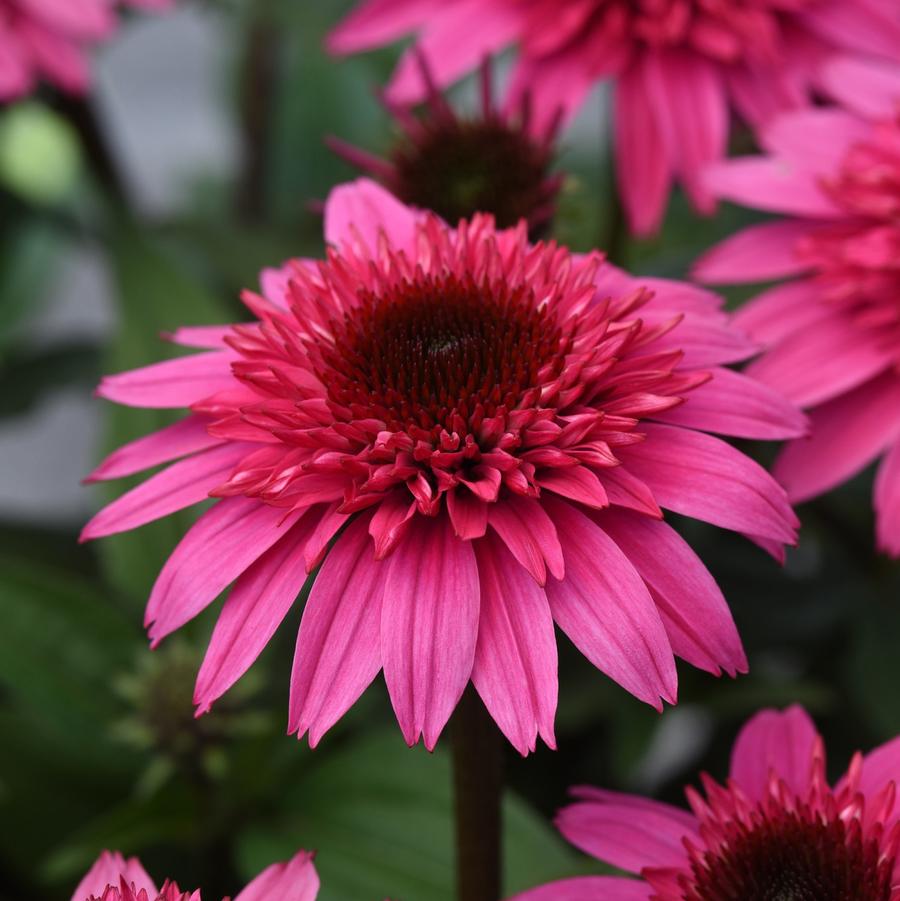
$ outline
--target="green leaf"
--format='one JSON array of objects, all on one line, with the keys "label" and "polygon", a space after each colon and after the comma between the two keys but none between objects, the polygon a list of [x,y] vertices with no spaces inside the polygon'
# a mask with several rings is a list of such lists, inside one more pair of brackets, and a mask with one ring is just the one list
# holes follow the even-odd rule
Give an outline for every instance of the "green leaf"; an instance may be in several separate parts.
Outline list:
[{"label": "green leaf", "polygon": [[[391,897],[411,901],[450,901],[453,897],[453,821],[449,757],[441,749],[431,755],[420,747],[408,749],[395,729],[360,738],[325,757],[322,750],[306,755],[307,766],[291,785],[285,785],[281,818],[250,829],[239,839],[238,852],[242,870],[247,879],[274,860],[290,857],[300,847],[317,850],[317,867],[323,880],[320,901],[347,901],[351,899]],[[517,798],[507,797],[504,805],[506,893],[579,872],[578,859],[546,822]]]}]

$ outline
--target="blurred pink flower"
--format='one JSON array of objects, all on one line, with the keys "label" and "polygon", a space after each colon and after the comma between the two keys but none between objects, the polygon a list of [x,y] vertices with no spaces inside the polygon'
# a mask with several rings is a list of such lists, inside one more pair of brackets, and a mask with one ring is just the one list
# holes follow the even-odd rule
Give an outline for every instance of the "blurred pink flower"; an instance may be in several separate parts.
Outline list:
[{"label": "blurred pink flower", "polygon": [[[852,59],[883,58],[900,62],[900,8],[896,0],[567,0],[366,0],[331,35],[329,48],[342,54],[382,45],[414,31],[440,85],[447,84],[474,68],[484,55],[517,43],[519,54],[512,78],[512,100],[528,92],[533,99],[536,127],[543,127],[560,106],[574,114],[597,81],[615,80],[614,138],[619,187],[632,229],[643,235],[658,228],[673,180],[678,178],[697,209],[710,213],[715,199],[700,177],[704,165],[726,154],[731,107],[755,127],[780,110],[806,105],[818,83],[820,62],[832,52],[847,52]],[[388,89],[394,100],[409,102],[422,97],[412,54],[405,55]]]},{"label": "blurred pink flower", "polygon": [[247,292],[243,300],[259,321],[246,325],[180,329],[172,340],[209,351],[104,378],[99,395],[135,407],[191,407],[189,418],[116,451],[92,476],[112,479],[185,456],[99,512],[82,533],[85,540],[128,530],[209,497],[220,498],[185,536],[164,567],[149,599],[145,620],[154,644],[187,622],[237,579],[218,621],[196,685],[195,701],[202,713],[248,669],[295,601],[308,572],[323,563],[308,598],[299,631],[291,691],[289,729],[316,744],[382,670],[405,739],[433,747],[470,678],[502,730],[522,754],[534,748],[538,733],[551,747],[557,694],[556,623],[595,665],[644,702],[676,701],[675,654],[712,673],[745,671],[746,661],[726,602],[704,565],[663,519],[660,507],[745,533],[777,555],[798,525],[782,490],[760,466],[707,431],[773,440],[803,432],[804,418],[771,390],[723,367],[756,351],[721,312],[719,297],[683,283],[631,277],[594,254],[581,258],[554,244],[528,245],[525,224],[502,232],[484,215],[451,230],[435,216],[410,210],[373,182],[363,180],[335,189],[325,207],[327,261],[297,260],[262,274],[263,296]]},{"label": "blurred pink flower", "polygon": [[[87,89],[89,83],[88,48],[111,37],[116,27],[115,0],[0,0],[0,102],[18,98],[32,92],[40,78],[46,79],[67,92],[80,93]],[[156,10],[167,8],[175,0],[122,0],[126,5]]]},{"label": "blurred pink flower", "polygon": [[730,778],[724,786],[703,774],[703,793],[689,787],[685,792],[692,812],[648,799],[587,787],[572,790],[579,801],[561,811],[556,822],[567,839],[585,852],[620,869],[640,875],[641,880],[613,877],[572,878],[522,893],[513,901],[756,901],[786,899],[800,901],[896,901],[900,898],[900,831],[896,784],[900,770],[900,739],[895,739],[865,756],[855,755],[846,774],[831,788],[826,781],[824,744],[805,710],[795,706],[783,712],[763,710],[746,724],[733,748]]},{"label": "blurred pink flower", "polygon": [[[893,118],[874,123],[835,108],[785,114],[760,134],[768,155],[738,159],[715,166],[708,175],[711,188],[721,197],[761,209],[787,214],[790,218],[754,226],[724,241],[700,260],[694,273],[703,281],[719,283],[758,282],[795,276],[793,280],[770,289],[743,306],[736,321],[770,350],[747,369],[750,376],[773,387],[810,412],[812,436],[789,443],[776,464],[775,473],[796,503],[817,496],[842,483],[883,455],[875,486],[878,544],[882,550],[900,557],[900,120]],[[870,111],[899,109],[885,80],[881,100],[874,88],[858,94]],[[894,75],[900,99],[900,70]],[[849,95],[853,84],[843,81]]]},{"label": "blurred pink flower", "polygon": [[[126,859],[118,852],[104,851],[75,890],[71,901],[201,901],[201,891],[181,892],[178,885],[167,880],[159,891],[136,857]],[[257,876],[238,894],[234,901],[315,901],[319,888],[319,881],[310,853],[301,850],[289,861],[272,865]]]}]

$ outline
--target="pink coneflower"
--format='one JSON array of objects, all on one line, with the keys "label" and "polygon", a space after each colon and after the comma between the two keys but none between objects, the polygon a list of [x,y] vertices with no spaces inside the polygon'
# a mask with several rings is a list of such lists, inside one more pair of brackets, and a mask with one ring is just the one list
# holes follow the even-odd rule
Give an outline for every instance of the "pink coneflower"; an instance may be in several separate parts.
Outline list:
[{"label": "pink coneflower", "polygon": [[896,779],[900,762],[900,738],[865,755],[855,755],[846,774],[831,788],[826,780],[824,743],[804,709],[795,706],[783,712],[763,711],[747,722],[733,749],[730,779],[723,786],[703,774],[703,791],[685,790],[691,812],[652,800],[588,787],[574,789],[578,802],[561,811],[557,825],[568,840],[587,853],[628,872],[640,874],[641,879],[591,877],[571,879],[522,893],[514,901],[881,901],[900,900],[900,814],[896,801]]},{"label": "pink coneflower", "polygon": [[[807,104],[812,90],[818,86],[820,62],[830,53],[845,52],[855,59],[879,58],[900,61],[900,14],[896,0],[567,0],[367,0],[331,35],[330,49],[343,53],[379,46],[414,31],[440,85],[447,84],[473,68],[483,55],[517,43],[519,54],[513,76],[512,97],[528,92],[533,97],[536,124],[541,128],[561,107],[574,114],[593,85],[606,78],[615,80],[614,136],[619,186],[632,228],[642,234],[657,230],[672,183],[677,178],[699,211],[712,212],[715,200],[700,178],[704,165],[724,155],[729,131],[729,108],[733,108],[750,124],[757,127],[778,111]],[[406,54],[389,88],[394,100],[409,102],[422,95],[412,55]]]},{"label": "pink coneflower", "polygon": [[[67,92],[80,93],[87,89],[89,81],[88,48],[111,37],[116,27],[115,0],[0,0],[0,102],[20,97],[32,91],[40,79],[46,79]],[[172,0],[124,0],[123,4],[148,9],[162,9],[171,5]]]},{"label": "pink coneflower", "polygon": [[[119,852],[104,851],[75,890],[71,901],[201,901],[201,891],[182,892],[176,883],[166,880],[161,889],[157,889],[137,858],[124,859]],[[319,888],[319,881],[310,853],[301,850],[288,862],[273,864],[258,875],[236,896],[235,901],[315,901]]]},{"label": "pink coneflower", "polygon": [[528,222],[530,239],[541,236],[554,216],[556,199],[563,176],[550,174],[559,119],[554,120],[539,138],[529,133],[530,106],[525,97],[514,116],[498,108],[493,99],[491,63],[486,58],[480,69],[481,113],[470,117],[459,116],[436,87],[425,58],[418,58],[428,106],[419,117],[382,95],[382,101],[403,131],[385,160],[332,137],[329,142],[333,150],[359,168],[376,178],[406,205],[435,212],[451,225],[480,212],[493,214],[498,228],[514,227],[522,218]]},{"label": "pink coneflower", "polygon": [[[878,545],[893,556],[900,556],[900,120],[893,118],[873,124],[844,111],[829,109],[785,115],[761,134],[769,156],[723,163],[710,172],[710,184],[721,196],[759,208],[789,214],[792,218],[752,227],[725,241],[700,261],[695,272],[700,279],[717,283],[771,280],[793,275],[799,277],[762,293],[739,312],[738,323],[770,350],[750,367],[749,374],[811,410],[811,437],[790,443],[778,460],[775,471],[794,501],[806,501],[838,485],[883,455],[875,486]],[[874,90],[862,95],[870,107],[880,99]],[[880,101],[885,112],[894,105],[886,92]]]},{"label": "pink coneflower", "polygon": [[630,277],[594,254],[580,258],[553,243],[529,245],[524,224],[502,231],[485,215],[450,229],[437,216],[412,211],[371,181],[336,188],[326,205],[327,260],[298,260],[263,275],[263,296],[245,293],[253,324],[178,331],[173,340],[210,351],[103,379],[98,394],[123,404],[150,407],[191,407],[189,418],[114,452],[92,476],[112,479],[185,456],[100,512],[85,529],[84,539],[127,530],[212,496],[219,499],[187,534],[162,569],[145,616],[154,644],[195,616],[234,580],[197,681],[195,703],[205,712],[254,661],[292,605],[309,571],[321,564],[300,624],[291,690],[289,728],[315,744],[382,670],[405,740],[433,746],[470,678],[499,726],[523,754],[534,747],[538,732],[552,746],[557,689],[556,623],[591,661],[637,697],[655,706],[676,699],[674,653],[710,672],[745,670],[745,657],[724,599],[700,560],[663,520],[661,507],[745,533],[774,552],[795,538],[796,521],[782,490],[760,466],[705,430],[763,439],[800,434],[803,418],[770,390],[722,367],[756,350],[727,320],[716,296],[685,284]]}]

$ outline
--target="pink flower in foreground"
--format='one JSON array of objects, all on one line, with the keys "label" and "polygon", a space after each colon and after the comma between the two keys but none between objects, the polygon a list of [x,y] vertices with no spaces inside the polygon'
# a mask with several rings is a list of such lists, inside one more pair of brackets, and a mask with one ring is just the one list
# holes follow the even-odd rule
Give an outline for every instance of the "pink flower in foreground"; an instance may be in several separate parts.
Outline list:
[{"label": "pink flower in foreground", "polygon": [[[113,0],[0,0],[0,101],[15,99],[31,92],[39,79],[45,78],[67,92],[80,93],[87,89],[89,81],[88,48],[111,37],[117,26]],[[172,0],[126,0],[127,5],[149,9],[162,9],[171,5]]]},{"label": "pink flower in foreground", "polygon": [[762,711],[746,724],[733,748],[730,778],[723,786],[703,774],[703,791],[686,789],[691,812],[652,800],[588,787],[574,789],[578,802],[562,810],[556,822],[567,839],[590,855],[643,878],[589,877],[566,880],[523,893],[514,901],[897,901],[900,897],[900,813],[895,789],[900,772],[900,738],[865,755],[855,755],[848,770],[832,789],[826,781],[824,744],[805,710],[795,706],[784,712]]},{"label": "pink flower in foreground", "polygon": [[[201,901],[201,891],[182,892],[176,884],[167,880],[159,891],[136,857],[126,859],[118,852],[104,851],[75,890],[71,901]],[[234,901],[315,901],[319,888],[319,881],[310,853],[301,850],[289,861],[272,865],[257,876],[237,895]]]},{"label": "pink flower in foreground", "polygon": [[452,225],[479,212],[492,214],[499,228],[513,227],[523,218],[528,222],[530,238],[542,237],[555,214],[556,198],[564,178],[550,174],[558,128],[557,118],[540,138],[529,133],[530,108],[524,101],[515,116],[498,109],[493,99],[491,62],[486,58],[480,69],[481,110],[471,118],[458,115],[434,84],[427,62],[419,57],[423,82],[427,87],[427,108],[418,117],[384,96],[382,101],[403,132],[385,160],[335,138],[328,141],[335,152],[377,179],[405,204],[436,213]]},{"label": "pink flower in foreground", "polygon": [[219,499],[189,531],[166,563],[149,599],[145,620],[154,644],[190,620],[236,579],[218,621],[196,685],[195,701],[202,713],[250,667],[292,605],[309,571],[322,563],[303,613],[292,677],[289,729],[316,744],[382,670],[405,740],[433,747],[470,678],[502,730],[523,754],[534,747],[538,733],[552,746],[557,689],[556,623],[591,661],[634,695],[657,707],[677,694],[673,653],[708,671],[744,671],[746,662],[730,613],[713,579],[682,539],[663,521],[661,507],[745,533],[777,554],[795,535],[796,521],[782,490],[760,466],[705,431],[774,439],[801,433],[803,417],[770,390],[722,367],[755,351],[720,311],[719,297],[686,284],[628,277],[595,254],[581,258],[554,244],[528,245],[525,225],[499,232],[485,215],[450,229],[436,217],[412,211],[371,181],[336,188],[326,206],[327,260],[297,260],[263,274],[263,296],[245,293],[253,324],[177,331],[174,341],[210,351],[105,378],[98,394],[133,407],[191,407],[190,417],[115,452],[92,476],[112,479],[185,456],[102,510],[85,528],[84,539],[122,532],[212,496]]},{"label": "pink flower in foreground", "polygon": [[[785,115],[762,133],[768,156],[724,162],[710,173],[710,182],[721,196],[762,209],[788,214],[792,218],[751,227],[714,248],[696,267],[696,276],[710,282],[753,282],[795,276],[793,280],[764,292],[741,309],[736,321],[770,350],[750,366],[748,373],[810,410],[812,436],[790,443],[781,454],[774,471],[794,501],[806,501],[840,484],[883,455],[874,490],[878,544],[886,552],[900,557],[900,120],[892,119],[873,124],[840,110],[819,110]],[[870,107],[877,98],[870,91],[864,100]]]},{"label": "pink flower in foreground", "polygon": [[[533,99],[536,125],[541,128],[561,107],[574,114],[597,81],[615,80],[613,132],[620,190],[633,230],[650,234],[659,226],[673,179],[678,179],[699,211],[713,212],[715,200],[700,176],[704,166],[726,154],[731,107],[755,127],[779,111],[808,104],[812,90],[819,87],[820,64],[827,55],[840,52],[857,61],[876,57],[900,62],[900,6],[892,0],[561,0],[366,0],[330,37],[331,50],[345,53],[382,45],[414,31],[441,84],[449,83],[474,68],[483,56],[516,43],[520,52],[512,78],[512,98],[528,92]],[[394,100],[410,102],[422,96],[412,54],[405,55],[389,89]]]}]

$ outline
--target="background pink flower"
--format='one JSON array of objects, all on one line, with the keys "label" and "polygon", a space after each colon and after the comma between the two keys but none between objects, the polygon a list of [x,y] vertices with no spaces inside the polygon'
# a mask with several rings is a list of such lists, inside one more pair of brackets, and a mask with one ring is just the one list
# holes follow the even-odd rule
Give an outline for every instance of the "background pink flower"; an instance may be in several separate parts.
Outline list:
[{"label": "background pink flower", "polygon": [[789,898],[816,901],[896,901],[900,896],[900,813],[896,798],[896,783],[900,773],[900,739],[895,739],[864,756],[855,755],[846,774],[831,788],[826,779],[824,743],[804,709],[794,706],[783,712],[763,710],[746,724],[734,745],[729,782],[722,786],[704,774],[702,792],[689,787],[686,792],[691,811],[643,798],[587,787],[573,789],[578,802],[562,810],[556,821],[562,833],[581,850],[622,870],[641,875],[641,880],[597,877],[571,879],[522,893],[514,901],[754,901],[765,898]]},{"label": "background pink flower", "polygon": [[[177,884],[167,880],[159,891],[136,857],[126,859],[118,852],[104,851],[75,890],[71,901],[164,901],[201,901],[201,891],[181,892]],[[289,861],[272,865],[261,872],[236,896],[235,901],[314,901],[320,888],[311,853],[300,851]]]},{"label": "background pink flower", "polygon": [[[741,309],[736,321],[770,349],[749,367],[748,374],[781,392],[811,412],[811,437],[791,442],[778,460],[775,471],[795,502],[812,498],[840,484],[883,455],[875,486],[878,545],[890,554],[900,556],[900,120],[893,118],[874,123],[838,109],[787,113],[761,132],[767,155],[725,162],[709,171],[709,185],[722,197],[757,208],[787,214],[789,218],[749,228],[720,244],[699,261],[695,271],[699,279],[720,284],[796,277],[761,294]],[[891,90],[891,73],[840,67],[831,76],[860,79],[858,96],[868,109],[887,114],[900,96],[900,70],[892,74],[897,93]]]},{"label": "background pink flower", "polygon": [[705,430],[753,438],[778,438],[803,432],[803,417],[767,388],[723,367],[756,351],[722,314],[717,296],[686,284],[631,277],[593,255],[581,258],[554,244],[528,245],[525,226],[498,232],[486,216],[450,229],[435,217],[408,209],[371,181],[336,188],[326,206],[327,261],[298,260],[263,274],[263,295],[245,293],[253,324],[178,330],[174,341],[208,351],[103,379],[99,395],[133,407],[191,407],[190,417],[113,453],[92,478],[116,478],[183,457],[101,511],[83,531],[85,540],[131,529],[212,496],[218,498],[169,557],[150,596],[145,619],[155,644],[200,612],[234,580],[198,678],[194,700],[203,712],[248,669],[293,604],[308,573],[322,562],[300,624],[291,690],[289,729],[316,743],[382,670],[406,741],[433,746],[470,678],[499,726],[522,753],[534,748],[538,733],[551,746],[557,694],[556,623],[591,661],[634,695],[657,707],[677,694],[673,653],[708,671],[742,672],[747,665],[730,613],[710,573],[663,518],[661,507],[744,533],[777,555],[798,525],[780,487],[760,466]]},{"label": "background pink flower", "polygon": [[[366,0],[332,34],[329,47],[342,54],[382,45],[414,31],[441,84],[449,83],[474,68],[483,56],[516,43],[519,53],[512,79],[512,101],[527,91],[533,99],[537,126],[542,127],[562,106],[568,114],[578,110],[594,83],[615,79],[614,137],[619,186],[632,228],[639,233],[653,232],[659,225],[673,180],[678,179],[697,208],[708,213],[714,209],[714,196],[700,177],[704,165],[725,155],[731,108],[757,127],[782,110],[808,104],[812,90],[821,87],[821,62],[832,53],[844,53],[853,61],[877,58],[900,62],[900,10],[895,0],[740,0],[712,3],[705,0],[568,0]],[[394,100],[412,101],[422,97],[412,55],[405,55],[389,88]]]},{"label": "background pink flower", "polygon": [[[87,88],[89,81],[88,49],[93,45],[108,39],[116,28],[115,3],[111,0],[0,0],[0,102],[20,97],[32,91],[40,79],[46,79],[67,92],[80,93]],[[158,10],[170,6],[173,0],[123,0],[125,5]]]}]

